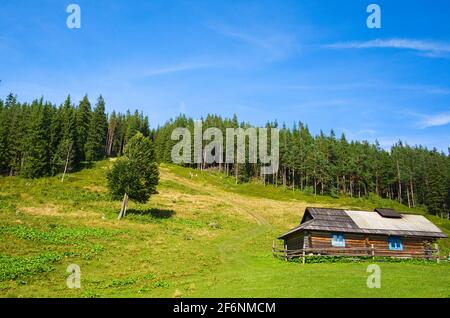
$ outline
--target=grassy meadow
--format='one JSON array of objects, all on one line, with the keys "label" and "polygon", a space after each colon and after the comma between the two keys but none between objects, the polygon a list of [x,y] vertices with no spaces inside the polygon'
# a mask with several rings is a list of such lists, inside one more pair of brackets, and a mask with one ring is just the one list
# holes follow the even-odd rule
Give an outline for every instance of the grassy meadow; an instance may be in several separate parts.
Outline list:
[{"label": "grassy meadow", "polygon": [[[117,220],[121,202],[111,200],[106,187],[106,172],[112,161],[96,162],[93,167],[68,175],[63,183],[58,177],[31,180],[14,177],[0,177],[0,297],[450,297],[450,264],[446,262],[402,262],[378,261],[382,271],[381,289],[369,289],[366,285],[368,262],[313,263],[304,265],[274,258],[271,253],[272,241],[279,235],[298,224],[306,206],[325,206],[358,209],[371,209],[381,206],[408,212],[425,213],[422,209],[412,210],[391,201],[373,197],[367,199],[320,197],[286,189],[254,183],[236,185],[233,179],[216,172],[201,171],[163,164],[160,169],[161,178],[157,194],[146,204],[131,203],[125,220]],[[70,289],[66,286],[67,268],[72,263],[81,267],[81,289]],[[450,233],[450,222],[426,215],[446,233]],[[450,251],[450,240],[440,240],[442,254]]]}]

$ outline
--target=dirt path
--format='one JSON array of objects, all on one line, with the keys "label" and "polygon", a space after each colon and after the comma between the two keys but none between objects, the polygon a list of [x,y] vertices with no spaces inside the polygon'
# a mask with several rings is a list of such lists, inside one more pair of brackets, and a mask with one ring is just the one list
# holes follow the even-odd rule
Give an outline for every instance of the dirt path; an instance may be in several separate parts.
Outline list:
[{"label": "dirt path", "polygon": [[[214,185],[208,185],[208,192],[214,192],[215,195],[211,199],[217,202],[224,202],[232,206],[236,214],[244,214],[254,220],[255,225],[248,229],[247,229],[233,233],[233,236],[218,246],[219,253],[223,264],[231,262],[238,262],[244,265],[245,263],[245,258],[241,257],[243,248],[246,242],[264,234],[272,228],[272,226],[266,218],[253,210],[255,209],[255,204],[250,204],[258,198],[249,198],[241,196],[237,194],[228,192]],[[201,191],[205,191],[205,186],[200,184],[193,179],[189,179],[178,176],[165,169],[164,174],[165,179],[178,182],[178,183],[187,185],[192,188]],[[268,199],[260,199],[264,201]]]}]

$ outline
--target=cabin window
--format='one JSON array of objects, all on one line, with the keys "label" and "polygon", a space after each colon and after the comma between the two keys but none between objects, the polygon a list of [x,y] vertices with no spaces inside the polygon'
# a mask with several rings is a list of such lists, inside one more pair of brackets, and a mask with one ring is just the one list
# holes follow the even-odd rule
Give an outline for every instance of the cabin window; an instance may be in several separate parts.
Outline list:
[{"label": "cabin window", "polygon": [[389,250],[403,251],[403,244],[401,238],[397,237],[389,237],[388,241],[389,245]]},{"label": "cabin window", "polygon": [[342,234],[332,234],[332,246],[337,247],[345,247],[345,242],[344,235]]}]

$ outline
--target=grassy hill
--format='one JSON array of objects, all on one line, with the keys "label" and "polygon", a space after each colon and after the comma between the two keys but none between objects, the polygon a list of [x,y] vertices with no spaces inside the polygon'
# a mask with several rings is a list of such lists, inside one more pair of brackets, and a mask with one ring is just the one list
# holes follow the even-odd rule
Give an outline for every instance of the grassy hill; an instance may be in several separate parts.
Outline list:
[{"label": "grassy hill", "polygon": [[[157,195],[153,196],[148,204],[131,204],[127,218],[121,221],[116,220],[121,202],[112,201],[107,193],[105,174],[111,161],[98,162],[93,167],[67,176],[63,184],[58,177],[29,180],[13,177],[0,177],[0,296],[9,297],[264,297],[450,297],[450,265],[446,263],[380,262],[382,273],[382,289],[367,289],[366,284],[368,263],[338,263],[302,264],[274,259],[271,254],[272,241],[280,234],[298,224],[306,206],[328,206],[358,209],[372,209],[378,206],[390,207],[403,211],[424,214],[422,210],[411,210],[395,202],[372,197],[368,199],[317,197],[299,192],[255,183],[236,185],[233,179],[214,172],[202,172],[171,165],[161,165],[161,179]],[[81,269],[81,289],[69,289],[66,285],[66,267],[71,264],[78,264]],[[450,222],[431,216],[427,216],[445,231],[450,234]],[[450,242],[443,239],[440,243],[442,252],[449,253]]]}]

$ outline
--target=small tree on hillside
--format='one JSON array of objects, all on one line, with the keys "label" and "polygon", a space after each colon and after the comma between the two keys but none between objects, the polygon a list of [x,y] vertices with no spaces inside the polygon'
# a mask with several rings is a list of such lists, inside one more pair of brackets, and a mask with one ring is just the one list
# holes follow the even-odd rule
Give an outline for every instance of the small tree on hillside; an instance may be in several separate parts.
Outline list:
[{"label": "small tree on hillside", "polygon": [[128,141],[125,151],[124,156],[116,161],[107,176],[109,190],[113,197],[118,199],[123,197],[122,206],[119,215],[119,219],[123,218],[126,214],[129,199],[141,203],[147,202],[152,194],[156,193],[156,188],[159,178],[159,172],[153,145],[150,139],[145,137],[140,133],[138,133]]}]

